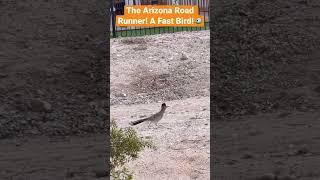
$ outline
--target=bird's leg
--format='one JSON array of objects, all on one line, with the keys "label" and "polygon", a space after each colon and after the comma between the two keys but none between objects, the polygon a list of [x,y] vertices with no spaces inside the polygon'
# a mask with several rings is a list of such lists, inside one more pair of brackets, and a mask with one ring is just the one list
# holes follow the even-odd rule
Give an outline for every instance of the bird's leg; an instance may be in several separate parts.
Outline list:
[{"label": "bird's leg", "polygon": [[151,122],[152,121],[149,121],[148,128],[150,128]]}]

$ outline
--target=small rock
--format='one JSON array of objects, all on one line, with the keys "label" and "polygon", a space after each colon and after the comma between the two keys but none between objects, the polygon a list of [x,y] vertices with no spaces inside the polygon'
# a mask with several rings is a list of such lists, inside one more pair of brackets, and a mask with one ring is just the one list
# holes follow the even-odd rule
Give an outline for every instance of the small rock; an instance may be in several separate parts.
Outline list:
[{"label": "small rock", "polygon": [[16,97],[20,97],[24,95],[24,93],[22,92],[14,92],[13,96],[14,95]]},{"label": "small rock", "polygon": [[250,159],[254,158],[254,155],[252,153],[248,152],[244,154],[243,153],[242,159]]},{"label": "small rock", "polygon": [[181,58],[180,56],[180,60],[188,60],[188,57],[184,54],[182,52]]},{"label": "small rock", "polygon": [[259,177],[255,178],[255,180],[276,180],[276,175],[272,173],[269,173],[265,174]]},{"label": "small rock", "polygon": [[242,16],[248,16],[248,14],[247,13],[243,11],[239,11],[239,15]]},{"label": "small rock", "polygon": [[295,154],[296,155],[303,155],[308,153],[309,151],[309,149],[305,146],[303,146],[303,147],[297,150]]},{"label": "small rock", "polygon": [[23,125],[25,125],[29,123],[25,120],[21,120],[20,123]]},{"label": "small rock", "polygon": [[94,109],[97,109],[98,107],[98,103],[93,101],[91,101],[90,103],[89,101],[89,106]]},{"label": "small rock", "polygon": [[37,90],[37,94],[40,95],[44,95],[44,92],[40,90]]},{"label": "small rock", "polygon": [[318,87],[314,88],[314,91],[318,93],[320,93],[320,86],[316,86]]},{"label": "small rock", "polygon": [[66,113],[71,113],[73,111],[70,109],[64,109],[63,111]]},{"label": "small rock", "polygon": [[0,115],[5,113],[6,112],[4,106],[0,106]]},{"label": "small rock", "polygon": [[198,179],[199,177],[199,173],[200,175],[199,171],[197,171],[195,170],[191,175],[191,179]]},{"label": "small rock", "polygon": [[145,136],[145,139],[152,139],[152,137],[150,136]]},{"label": "small rock", "polygon": [[69,178],[73,178],[75,176],[75,172],[69,171],[66,173],[66,177]]},{"label": "small rock", "polygon": [[308,1],[306,0],[301,0],[297,2],[300,4],[302,4],[307,5],[308,3]]},{"label": "small rock", "polygon": [[287,176],[280,177],[276,180],[297,180],[297,178],[294,178],[296,177],[289,175],[285,175]]},{"label": "small rock", "polygon": [[41,132],[37,131],[39,130],[33,129],[29,131],[30,134],[35,135],[39,134]]},{"label": "small rock", "polygon": [[96,178],[107,177],[109,174],[106,169],[102,169],[100,170],[95,170],[95,173],[94,171]]},{"label": "small rock", "polygon": [[283,112],[279,114],[278,113],[278,118],[283,118],[288,116],[292,113],[287,112]]},{"label": "small rock", "polygon": [[229,165],[233,165],[237,163],[239,161],[235,160],[230,160],[226,163]]},{"label": "small rock", "polygon": [[91,37],[89,35],[85,35],[85,41],[87,41],[91,40]]},{"label": "small rock", "polygon": [[8,74],[2,73],[0,73],[0,79],[3,78],[9,77],[8,76]]},{"label": "small rock", "polygon": [[29,104],[29,107],[31,111],[38,112],[51,112],[52,110],[51,104],[45,101],[38,99],[32,99]]},{"label": "small rock", "polygon": [[81,99],[85,97],[85,95],[81,94],[76,96]]},{"label": "small rock", "polygon": [[108,116],[108,112],[105,110],[101,108],[98,110],[98,114],[106,117]]},{"label": "small rock", "polygon": [[118,93],[114,95],[117,97],[124,97],[128,96],[124,93]]},{"label": "small rock", "polygon": [[263,133],[257,130],[252,130],[248,132],[248,135],[251,136],[256,136],[261,134]]}]

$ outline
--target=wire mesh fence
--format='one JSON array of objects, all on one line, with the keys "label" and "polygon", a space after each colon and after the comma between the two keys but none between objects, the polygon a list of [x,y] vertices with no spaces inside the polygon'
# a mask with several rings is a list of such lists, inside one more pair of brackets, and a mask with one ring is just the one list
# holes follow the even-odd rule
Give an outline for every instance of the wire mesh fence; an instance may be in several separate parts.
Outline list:
[{"label": "wire mesh fence", "polygon": [[[209,28],[210,17],[209,0],[112,0],[111,17],[111,22],[110,27],[111,37],[127,37],[140,36],[157,34],[168,33],[172,33],[182,31],[193,31],[208,30]],[[124,5],[197,5],[199,10],[199,15],[203,16],[205,21],[204,23],[204,27],[119,27],[115,25],[115,20],[116,15],[124,15]]]}]

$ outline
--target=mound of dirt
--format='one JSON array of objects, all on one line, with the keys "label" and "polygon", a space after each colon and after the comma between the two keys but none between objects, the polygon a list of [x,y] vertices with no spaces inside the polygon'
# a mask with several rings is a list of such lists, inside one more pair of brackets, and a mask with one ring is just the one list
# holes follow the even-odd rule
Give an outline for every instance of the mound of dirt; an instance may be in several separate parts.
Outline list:
[{"label": "mound of dirt", "polygon": [[209,96],[209,48],[209,31],[201,31],[199,32],[182,32],[171,34],[162,34],[139,38],[133,38],[113,39],[111,43],[111,72],[110,76],[111,80],[111,105],[122,104],[142,104],[163,101],[167,101],[181,99],[198,96]]},{"label": "mound of dirt", "polygon": [[69,134],[78,134],[94,132],[102,132],[105,127],[106,115],[101,100],[105,100],[106,96],[106,56],[107,44],[105,34],[106,21],[99,4],[92,0],[91,2],[85,1],[64,1],[53,3],[45,1],[29,2],[24,1],[12,2],[3,2],[0,8],[1,14],[0,40],[1,38],[0,52],[0,138],[19,135],[30,134],[64,135]]}]

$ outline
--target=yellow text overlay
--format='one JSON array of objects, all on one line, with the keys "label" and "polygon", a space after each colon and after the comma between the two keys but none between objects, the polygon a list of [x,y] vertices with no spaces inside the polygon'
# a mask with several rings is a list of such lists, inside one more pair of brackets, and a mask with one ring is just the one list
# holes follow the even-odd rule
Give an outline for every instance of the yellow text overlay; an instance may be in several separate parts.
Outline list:
[{"label": "yellow text overlay", "polygon": [[116,16],[116,26],[121,26],[125,27],[130,26],[136,26],[143,27],[148,26],[162,27],[175,26],[180,27],[204,27],[204,17],[199,15],[198,14],[198,6],[182,6],[174,5],[176,6],[166,5],[135,5],[133,6],[125,6],[124,15],[120,15]]}]

